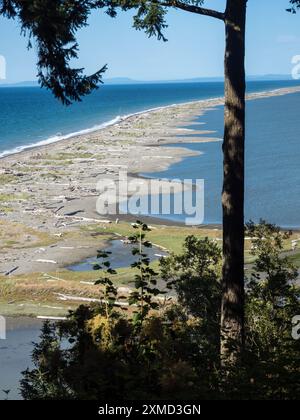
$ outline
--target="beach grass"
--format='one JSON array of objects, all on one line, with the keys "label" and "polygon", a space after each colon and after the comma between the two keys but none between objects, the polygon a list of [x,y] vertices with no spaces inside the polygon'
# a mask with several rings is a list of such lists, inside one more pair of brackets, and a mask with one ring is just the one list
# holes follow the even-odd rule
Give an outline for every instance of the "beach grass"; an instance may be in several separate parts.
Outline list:
[{"label": "beach grass", "polygon": [[[82,302],[80,300],[61,300],[61,296],[69,296],[92,299],[99,299],[100,295],[99,287],[93,284],[101,277],[101,273],[96,271],[78,272],[73,272],[65,270],[48,273],[35,273],[12,276],[0,276],[0,313],[5,316],[64,316],[71,310],[79,306]],[[127,286],[132,280],[134,276],[134,271],[130,268],[124,268],[117,270],[118,274],[112,277],[116,286]],[[157,268],[157,261],[152,267]]]},{"label": "beach grass", "polygon": [[[169,252],[180,254],[182,252],[184,243],[187,236],[193,235],[199,238],[203,238],[207,237],[212,240],[215,240],[222,247],[222,232],[221,228],[197,227],[157,225],[154,224],[150,226],[151,232],[147,233],[148,239],[155,245]],[[107,226],[94,224],[80,227],[82,231],[109,235],[110,234],[113,236],[118,235],[126,238],[133,233],[133,229],[130,223],[124,223],[112,224]],[[245,245],[245,253],[246,263],[248,264],[253,262],[254,258],[251,254],[251,249],[252,243],[250,238],[246,238]],[[292,240],[299,239],[299,233],[295,232],[290,238],[284,241],[284,251],[289,252],[292,248]]]},{"label": "beach grass", "polygon": [[[93,283],[102,276],[100,271],[75,272],[64,269],[59,269],[54,272],[44,273],[32,273],[20,275],[0,276],[0,313],[5,315],[52,316],[61,316],[66,314],[69,309],[73,309],[81,303],[80,301],[63,301],[59,299],[59,294],[93,299],[100,297],[99,288]],[[181,253],[185,238],[189,235],[194,235],[200,238],[208,237],[217,241],[221,248],[222,233],[220,229],[197,228],[189,227],[152,225],[147,238],[157,246],[174,253]],[[92,242],[101,249],[105,247],[109,240],[126,238],[132,234],[133,230],[130,223],[122,222],[118,224],[100,225],[93,224],[82,226],[79,231],[65,233],[64,237],[77,241],[81,238],[92,238]],[[126,286],[130,287],[134,278],[134,270],[129,267],[117,269],[117,275],[113,276],[114,283],[118,286]],[[6,237],[6,246],[15,248],[21,246],[24,241],[23,236]],[[55,239],[46,234],[34,231],[36,243],[51,243]],[[251,264],[254,260],[250,253],[251,241],[246,240],[246,263]],[[20,232],[33,233],[33,231],[18,224],[13,224],[13,228]],[[300,252],[288,257],[300,268]],[[159,267],[159,261],[154,261],[151,265],[156,271]],[[285,244],[285,249],[290,252],[290,239]],[[3,241],[3,230],[1,227],[0,232]],[[293,237],[298,237],[296,233]]]},{"label": "beach grass", "polygon": [[292,255],[289,257],[292,262],[296,267],[300,268],[300,251],[298,252],[297,252],[293,255]]},{"label": "beach grass", "polygon": [[3,248],[10,248],[19,249],[30,248],[34,247],[47,246],[55,243],[57,239],[45,232],[35,229],[26,226],[16,222],[13,222],[0,220],[0,237],[1,243]]},{"label": "beach grass", "polygon": [[3,185],[14,182],[16,179],[17,178],[13,175],[7,174],[1,174],[0,177],[0,185]]},{"label": "beach grass", "polygon": [[0,204],[1,202],[3,203],[16,201],[23,200],[28,200],[30,197],[30,195],[26,193],[11,194],[7,193],[0,193]]},{"label": "beach grass", "polygon": [[[208,237],[221,242],[222,232],[220,229],[202,229],[191,227],[172,226],[154,225],[150,225],[151,232],[147,233],[147,237],[153,244],[170,252],[178,253],[182,252],[184,242],[186,237],[190,235],[194,235],[198,237]],[[121,223],[117,224],[112,224],[107,226],[101,225],[101,226],[94,224],[81,227],[82,231],[103,234],[109,234],[113,236],[129,237],[133,233],[133,229],[130,223]]]}]

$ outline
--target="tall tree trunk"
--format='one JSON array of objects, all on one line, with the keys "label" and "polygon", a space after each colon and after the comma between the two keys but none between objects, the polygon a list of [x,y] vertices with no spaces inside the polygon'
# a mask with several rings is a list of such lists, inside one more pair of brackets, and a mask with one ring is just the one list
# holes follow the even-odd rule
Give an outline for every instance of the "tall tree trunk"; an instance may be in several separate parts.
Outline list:
[{"label": "tall tree trunk", "polygon": [[221,355],[224,362],[236,362],[240,355],[244,344],[244,189],[245,169],[244,165],[245,149],[245,41],[246,11],[247,0],[227,0],[225,24],[226,28],[225,77],[225,129],[223,146],[224,162],[224,180],[222,201],[223,211],[223,289],[222,308],[221,331],[222,335],[221,342]]}]

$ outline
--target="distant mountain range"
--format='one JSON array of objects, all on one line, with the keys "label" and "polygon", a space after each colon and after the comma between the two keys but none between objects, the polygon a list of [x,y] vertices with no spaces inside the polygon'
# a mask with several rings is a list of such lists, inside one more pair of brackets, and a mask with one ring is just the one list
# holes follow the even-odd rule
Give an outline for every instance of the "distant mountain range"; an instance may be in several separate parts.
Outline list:
[{"label": "distant mountain range", "polygon": [[[107,84],[140,84],[163,83],[190,83],[213,82],[223,82],[225,78],[221,77],[200,77],[198,78],[177,79],[171,80],[162,80],[146,81],[136,80],[128,78],[111,78],[103,81]],[[259,75],[247,76],[247,81],[261,81],[288,80],[292,80],[292,75],[272,74],[267,75]]]},{"label": "distant mountain range", "polygon": [[34,81],[25,81],[14,83],[10,83],[4,80],[0,80],[0,87],[33,87],[38,86],[38,82]]},{"label": "distant mountain range", "polygon": [[[104,79],[105,84],[110,85],[148,84],[167,83],[190,83],[213,82],[223,82],[225,78],[221,77],[204,77],[183,79],[165,80],[152,80],[154,81],[135,80],[130,78],[122,77],[112,78]],[[287,80],[292,80],[291,75],[273,74],[267,75],[261,75],[247,76],[247,81],[264,81]],[[38,81],[25,81],[14,83],[9,83],[6,81],[0,80],[0,87],[33,87],[38,86]]]}]

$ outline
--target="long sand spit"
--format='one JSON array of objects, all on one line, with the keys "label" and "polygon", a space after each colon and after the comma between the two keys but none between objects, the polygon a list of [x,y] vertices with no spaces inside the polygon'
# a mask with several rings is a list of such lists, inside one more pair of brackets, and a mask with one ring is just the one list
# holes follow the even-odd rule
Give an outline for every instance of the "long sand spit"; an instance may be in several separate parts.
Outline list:
[{"label": "long sand spit", "polygon": [[[19,274],[37,272],[50,272],[94,255],[99,245],[83,234],[84,229],[92,224],[105,226],[110,223],[115,223],[116,217],[101,217],[96,210],[96,202],[98,197],[97,184],[108,178],[118,183],[119,171],[129,171],[131,179],[139,179],[140,184],[150,181],[137,177],[139,173],[162,171],[183,158],[195,154],[190,150],[180,147],[180,143],[195,141],[200,142],[221,141],[213,132],[203,131],[201,123],[193,130],[185,128],[198,117],[207,111],[224,103],[224,97],[159,108],[127,117],[113,125],[46,145],[32,148],[0,159],[0,273]],[[300,92],[300,87],[295,87],[250,94],[247,99],[251,100]],[[118,217],[131,222],[135,217]],[[169,143],[178,143],[178,147],[168,147]],[[191,137],[184,137],[190,134],[198,135]]]}]

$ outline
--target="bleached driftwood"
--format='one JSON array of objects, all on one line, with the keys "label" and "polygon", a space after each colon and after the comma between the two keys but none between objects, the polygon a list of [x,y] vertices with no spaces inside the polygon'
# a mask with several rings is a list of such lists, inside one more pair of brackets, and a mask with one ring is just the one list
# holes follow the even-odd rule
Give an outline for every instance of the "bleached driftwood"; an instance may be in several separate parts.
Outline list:
[{"label": "bleached driftwood", "polygon": [[[66,301],[78,301],[92,303],[107,303],[106,301],[102,299],[90,298],[80,297],[74,296],[70,296],[63,294],[59,293],[55,293],[55,295],[57,295],[59,300]],[[117,306],[126,307],[130,306],[128,302],[124,302],[116,301],[115,304]],[[131,306],[135,306],[137,305],[133,305]]]},{"label": "bleached driftwood", "polygon": [[53,260],[49,260],[39,259],[35,261],[41,263],[58,264],[57,263],[57,262]]},{"label": "bleached driftwood", "polygon": [[66,317],[62,317],[46,316],[37,316],[37,319],[46,320],[61,321],[67,320],[67,318]]},{"label": "bleached driftwood", "polygon": [[52,276],[47,273],[44,273],[43,276],[44,277],[48,279],[51,279],[53,281],[61,281],[65,282],[66,280],[61,278]]}]

